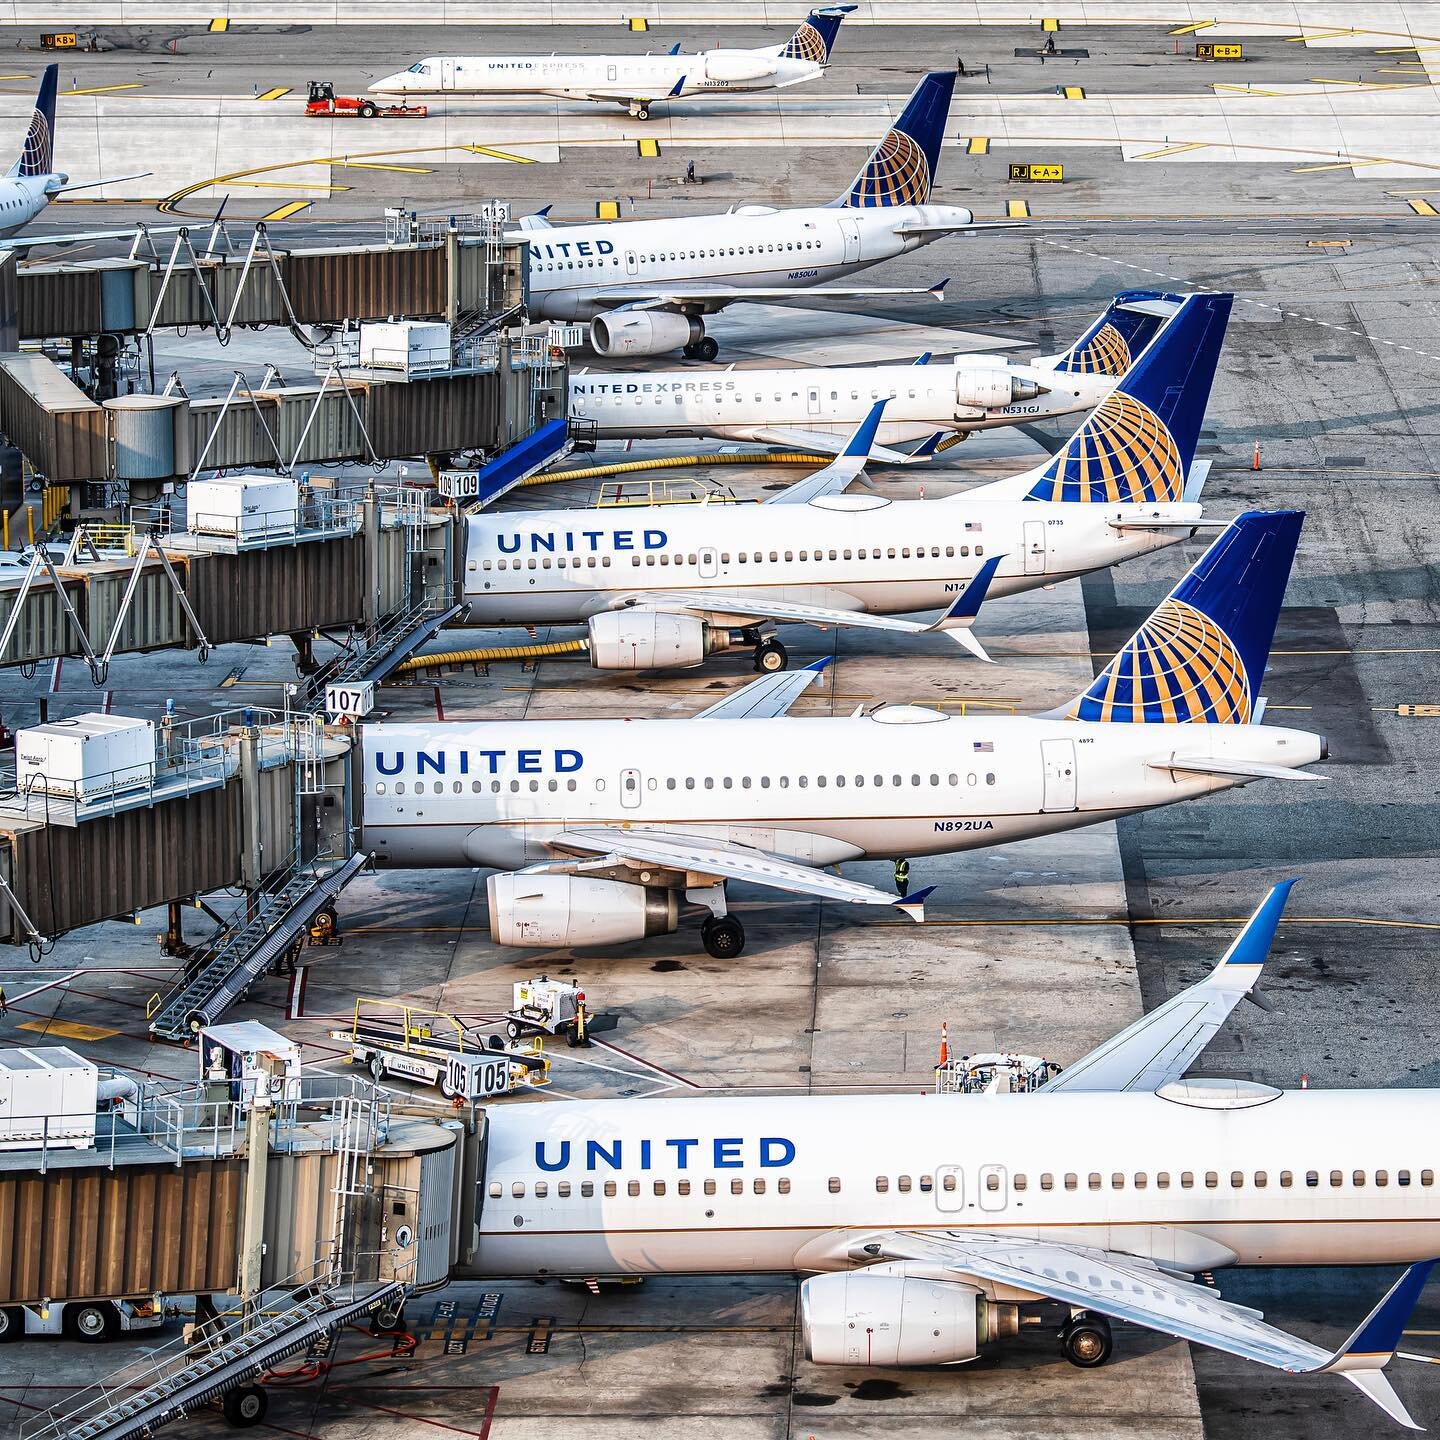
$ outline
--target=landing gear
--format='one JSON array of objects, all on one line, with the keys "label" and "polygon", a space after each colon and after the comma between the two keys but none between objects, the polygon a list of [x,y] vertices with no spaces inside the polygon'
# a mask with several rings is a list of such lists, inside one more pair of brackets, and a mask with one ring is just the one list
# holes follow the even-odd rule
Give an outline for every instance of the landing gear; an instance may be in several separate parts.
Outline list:
[{"label": "landing gear", "polygon": [[754,651],[754,667],[756,671],[764,673],[775,673],[785,670],[788,666],[788,652],[782,643],[772,637],[765,640]]},{"label": "landing gear", "polygon": [[223,1413],[228,1423],[237,1428],[248,1428],[262,1423],[268,1409],[268,1398],[264,1390],[256,1386],[247,1386],[227,1393],[223,1400]]},{"label": "landing gear", "polygon": [[708,336],[704,336],[697,341],[684,345],[682,352],[687,359],[709,362],[714,361],[718,355],[718,342]]},{"label": "landing gear", "polygon": [[712,958],[726,960],[738,957],[744,948],[745,937],[742,925],[732,916],[717,917],[712,915],[701,925],[701,939],[705,949]]},{"label": "landing gear", "polygon": [[629,108],[630,117],[646,122],[650,117],[650,110],[648,104],[642,101],[631,101]]},{"label": "landing gear", "polygon": [[1060,1334],[1061,1351],[1067,1361],[1080,1368],[1095,1368],[1104,1364],[1110,1358],[1113,1348],[1113,1339],[1110,1324],[1104,1316],[1091,1312],[1081,1312],[1067,1321]]}]

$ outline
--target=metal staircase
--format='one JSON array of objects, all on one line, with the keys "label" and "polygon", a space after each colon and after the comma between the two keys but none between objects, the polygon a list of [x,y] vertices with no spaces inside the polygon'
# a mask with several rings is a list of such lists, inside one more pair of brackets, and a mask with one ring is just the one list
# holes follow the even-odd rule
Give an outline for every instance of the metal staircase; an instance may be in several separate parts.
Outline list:
[{"label": "metal staircase", "polygon": [[28,1420],[21,1428],[21,1440],[123,1440],[150,1435],[161,1426],[196,1412],[227,1392],[252,1382],[287,1358],[365,1314],[400,1306],[406,1290],[400,1281],[337,1285],[313,1282],[294,1290],[274,1289],[245,1306],[210,1323],[207,1336],[188,1346],[182,1337],[71,1397],[64,1405]]},{"label": "metal staircase", "polygon": [[162,999],[148,1026],[153,1036],[173,1041],[186,1041],[207,1024],[213,1024],[306,930],[312,920],[367,863],[369,856],[356,852],[325,876],[318,875],[310,862],[296,861],[272,880],[264,891],[246,900],[188,968],[187,976]]}]

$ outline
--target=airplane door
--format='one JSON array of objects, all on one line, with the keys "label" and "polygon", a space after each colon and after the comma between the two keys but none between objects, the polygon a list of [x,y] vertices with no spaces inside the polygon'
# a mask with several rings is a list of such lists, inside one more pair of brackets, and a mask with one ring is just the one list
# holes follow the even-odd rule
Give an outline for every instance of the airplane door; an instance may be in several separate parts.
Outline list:
[{"label": "airplane door", "polygon": [[994,1212],[1003,1211],[1008,1205],[1008,1176],[1006,1168],[1000,1165],[985,1165],[980,1168],[978,1178],[980,1207],[982,1211]]},{"label": "airplane door", "polygon": [[844,242],[844,264],[851,264],[856,263],[860,260],[861,244],[858,223],[852,220],[842,219],[840,225]]},{"label": "airplane door", "polygon": [[1025,521],[1024,528],[1025,574],[1044,574],[1046,566],[1046,528],[1043,521]]},{"label": "airplane door", "polygon": [[1066,738],[1041,741],[1042,760],[1044,775],[1042,812],[1073,811],[1077,809],[1077,787],[1074,742]]},{"label": "airplane door", "polygon": [[807,410],[810,417],[818,417],[821,413],[821,392],[819,388],[811,386],[807,391]]},{"label": "airplane door", "polygon": [[704,548],[699,551],[699,574],[701,578],[710,579],[718,578],[717,552],[712,548]]},{"label": "airplane door", "polygon": [[617,81],[617,66],[612,64],[607,66],[607,81],[613,83]]},{"label": "airplane door", "polygon": [[441,90],[454,90],[456,85],[456,67],[454,58],[442,59],[440,63],[441,73]]},{"label": "airplane door", "polygon": [[626,266],[627,274],[633,276],[638,275],[638,257],[635,251],[626,251]]},{"label": "airplane door", "polygon": [[963,1171],[959,1165],[944,1165],[937,1168],[935,1179],[935,1194],[937,1209],[944,1211],[958,1212],[964,1208],[964,1190]]},{"label": "airplane door", "polygon": [[620,783],[621,807],[633,809],[638,807],[641,799],[642,785],[640,772],[635,769],[626,769],[621,772]]}]

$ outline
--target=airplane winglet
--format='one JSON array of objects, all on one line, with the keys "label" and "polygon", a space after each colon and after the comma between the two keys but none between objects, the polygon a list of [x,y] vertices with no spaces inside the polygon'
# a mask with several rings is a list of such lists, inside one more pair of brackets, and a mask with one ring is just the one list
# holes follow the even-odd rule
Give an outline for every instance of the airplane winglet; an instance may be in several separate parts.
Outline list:
[{"label": "airplane winglet", "polygon": [[928,292],[935,300],[943,300],[946,288],[950,282],[950,277],[946,277],[936,284],[930,287]]},{"label": "airplane winglet", "polygon": [[912,363],[917,367],[927,365],[932,357],[932,352],[922,352]]},{"label": "airplane winglet", "polygon": [[1231,944],[1219,962],[1217,968],[1243,966],[1254,967],[1257,971],[1266,961],[1287,902],[1298,879],[1292,878],[1275,884]]},{"label": "airplane winglet", "polygon": [[924,923],[924,902],[935,890],[936,886],[929,886],[904,897],[898,898],[892,903],[893,907],[917,923]]},{"label": "airplane winglet", "polygon": [[675,56],[679,54],[681,50],[682,42],[677,41],[667,53],[671,56]]},{"label": "airplane winglet", "polygon": [[817,679],[820,675],[832,662],[833,656],[824,656],[809,665],[802,667],[807,671],[813,674]]},{"label": "airplane winglet", "polygon": [[680,96],[686,81],[687,77],[682,75],[670,92],[668,98],[675,98]]},{"label": "airplane winglet", "polygon": [[903,463],[920,463],[933,457],[939,446],[950,432],[941,430],[933,432],[909,453]]},{"label": "airplane winglet", "polygon": [[1005,554],[990,556],[972,579],[933,628],[938,629],[954,628],[957,621],[969,622],[976,618],[985,599],[996,572]]},{"label": "airplane winglet", "polygon": [[863,459],[867,458],[876,437],[888,400],[882,399],[874,404],[856,429],[842,454],[845,457]]}]

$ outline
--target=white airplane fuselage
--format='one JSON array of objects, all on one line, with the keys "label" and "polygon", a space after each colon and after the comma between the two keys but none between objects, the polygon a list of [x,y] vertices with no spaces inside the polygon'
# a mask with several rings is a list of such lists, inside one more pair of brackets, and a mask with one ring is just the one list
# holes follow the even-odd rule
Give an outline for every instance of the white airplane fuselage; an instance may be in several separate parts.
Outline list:
[{"label": "white airplane fuselage", "polygon": [[53,193],[68,182],[68,176],[62,173],[52,173],[26,177],[14,176],[0,177],[0,238],[8,238],[16,234],[47,208]]},{"label": "white airplane fuselage", "polygon": [[563,99],[598,100],[663,100],[671,97],[678,82],[684,82],[677,99],[767,91],[819,79],[825,71],[821,64],[764,51],[729,49],[684,55],[574,55],[448,56],[430,57],[369,87],[372,93],[406,96],[442,95],[540,95]]},{"label": "white airplane fuselage", "polygon": [[919,706],[894,705],[849,718],[669,720],[588,720],[368,725],[364,732],[363,846],[383,864],[411,867],[491,867],[509,871],[552,856],[548,840],[576,827],[621,826],[723,840],[820,867],[855,860],[952,853],[1067,830],[1223,790],[1242,780],[1169,768],[1176,756],[1297,768],[1325,757],[1324,738],[1306,732],[1254,724],[1111,724],[1004,715],[958,716]]},{"label": "white airplane fuselage", "polygon": [[470,1274],[584,1277],[624,1274],[825,1271],[851,1267],[850,1251],[868,1231],[979,1230],[1119,1251],[1190,1271],[1233,1265],[1399,1264],[1440,1254],[1439,1090],[1269,1091],[1254,1086],[1242,1104],[1216,1109],[1168,1098],[1186,1085],[1160,1093],[1112,1093],[664,1099],[491,1105],[480,1241]]},{"label": "white airplane fuselage", "polygon": [[[635,302],[664,294],[668,285],[683,291],[700,283],[717,286],[776,288],[802,292],[904,254],[940,235],[898,233],[906,224],[966,225],[974,218],[969,210],[944,204],[869,208],[817,207],[781,210],[749,206],[718,214],[682,218],[606,222],[515,231],[528,240],[531,313],[556,321],[587,321],[627,303],[615,293],[633,291]],[[729,301],[717,292],[713,304],[697,301],[696,310],[717,309]]]},{"label": "white airplane fuselage", "polygon": [[[758,506],[742,503],[606,507],[582,510],[482,512],[468,518],[465,585],[470,621],[479,624],[582,623],[598,612],[623,607],[639,594],[663,600],[666,591],[705,592],[722,612],[726,593],[891,616],[948,606],[990,557],[1004,556],[989,588],[990,597],[1020,593],[1168,547],[1191,534],[1203,515],[1199,504],[1117,504],[950,499],[894,501],[858,494],[823,497],[808,504]],[[1138,529],[1146,520],[1171,522],[1171,528]]]},{"label": "white airplane fuselage", "polygon": [[937,430],[972,431],[1027,423],[1093,409],[1114,390],[1118,377],[1096,373],[1065,372],[988,357],[958,357],[953,364],[901,365],[825,368],[694,370],[571,374],[569,390],[571,418],[595,423],[600,438],[651,438],[689,436],[765,441],[781,426],[844,436],[852,433],[877,401],[889,398],[876,438],[884,445],[925,438]]}]

